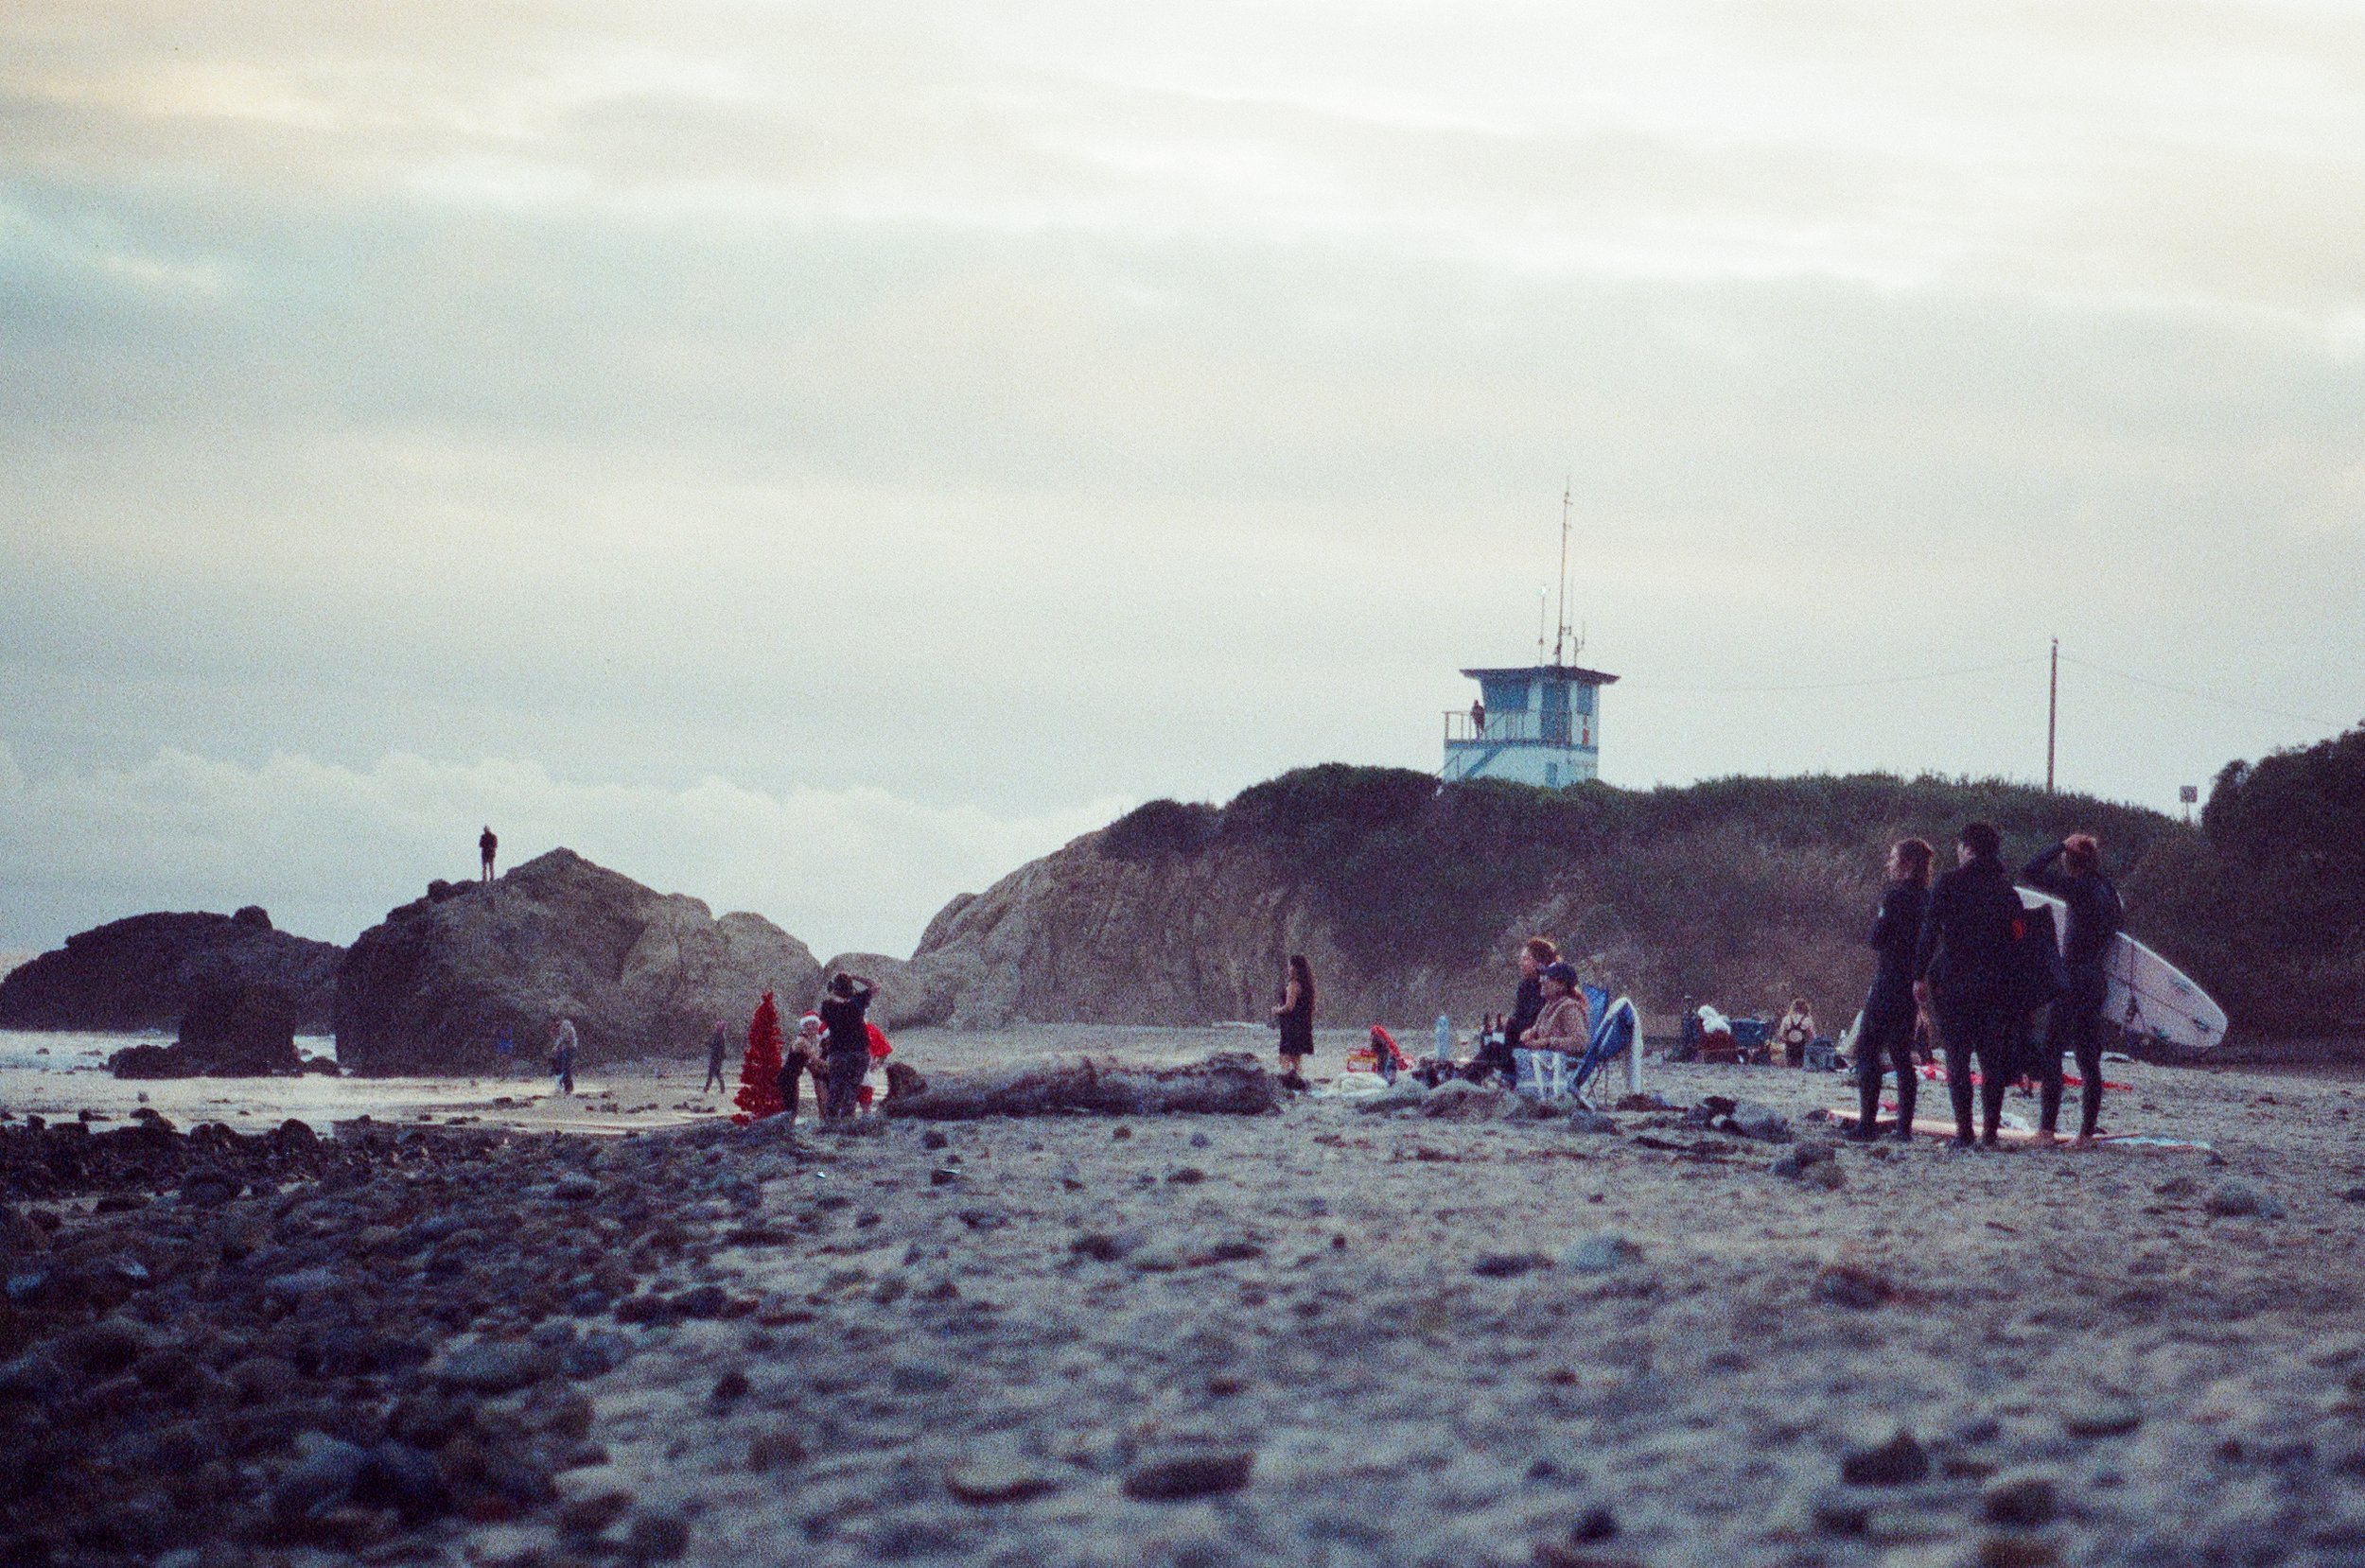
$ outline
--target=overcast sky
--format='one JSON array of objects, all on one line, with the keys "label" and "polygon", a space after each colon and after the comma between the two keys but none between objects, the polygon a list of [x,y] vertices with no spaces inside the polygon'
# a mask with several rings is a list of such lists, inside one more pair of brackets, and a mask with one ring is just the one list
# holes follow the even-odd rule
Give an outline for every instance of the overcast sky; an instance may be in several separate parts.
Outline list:
[{"label": "overcast sky", "polygon": [[2232,758],[2313,740],[2365,710],[2365,6],[2351,4],[294,4],[14,0],[0,11],[0,947],[31,949],[135,909],[267,903],[286,927],[342,941],[435,876],[467,875],[483,822],[519,857],[564,842],[650,883],[766,914],[816,948],[908,950],[934,908],[1147,797],[1220,798],[1292,765],[1334,759],[1432,768],[1463,665],[1529,660],[1570,475],[1586,662],[1622,675],[1603,705],[1604,776],[1631,786],[1740,772],[1881,769],[2042,777],[2046,638],[2063,638],[2063,782],[2164,808]]}]

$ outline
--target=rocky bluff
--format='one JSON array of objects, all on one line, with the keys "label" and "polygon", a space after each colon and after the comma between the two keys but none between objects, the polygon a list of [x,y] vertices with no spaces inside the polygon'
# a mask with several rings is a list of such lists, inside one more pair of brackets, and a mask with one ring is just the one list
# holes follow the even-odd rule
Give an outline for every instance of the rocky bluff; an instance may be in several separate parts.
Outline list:
[{"label": "rocky bluff", "polygon": [[253,990],[285,998],[292,1005],[297,1032],[315,1032],[328,1025],[342,949],[276,931],[263,908],[250,906],[229,915],[210,913],[149,913],[118,920],[69,936],[63,949],[38,956],[0,977],[0,1028],[122,1032],[173,1028],[198,1000],[227,991]]},{"label": "rocky bluff", "polygon": [[2156,812],[2019,786],[1874,776],[1724,780],[1638,793],[1598,784],[1559,792],[1489,783],[1441,789],[1431,775],[1330,764],[1291,773],[1246,791],[1223,808],[1156,801],[940,911],[907,963],[852,954],[837,961],[886,982],[885,1023],[995,1027],[1020,1021],[1182,1024],[1267,1018],[1289,953],[1306,953],[1317,973],[1324,1025],[1420,1024],[1443,1009],[1464,1020],[1511,1004],[1513,946],[1533,932],[1554,936],[1592,979],[1663,1017],[1698,1002],[1754,1011],[1804,993],[1833,1025],[1846,1023],[1870,977],[1870,953],[1863,945],[1889,842],[1911,832],[1939,844],[1974,816],[1997,823],[2019,856],[2082,827],[2102,833],[2127,891],[2136,933],[2178,950],[2156,867],[2180,853],[2190,832]]},{"label": "rocky bluff", "polygon": [[509,1026],[522,1060],[540,1060],[554,1018],[573,1018],[587,1061],[635,1055],[689,1055],[700,1051],[718,1018],[741,1031],[764,989],[800,1006],[818,989],[820,968],[805,946],[761,916],[737,913],[715,918],[704,902],[685,896],[665,895],[560,848],[519,865],[492,883],[432,883],[425,897],[393,911],[355,941],[339,974],[333,1011],[340,1063],[350,1071],[377,1074],[482,1069],[491,1066],[498,1031]]}]

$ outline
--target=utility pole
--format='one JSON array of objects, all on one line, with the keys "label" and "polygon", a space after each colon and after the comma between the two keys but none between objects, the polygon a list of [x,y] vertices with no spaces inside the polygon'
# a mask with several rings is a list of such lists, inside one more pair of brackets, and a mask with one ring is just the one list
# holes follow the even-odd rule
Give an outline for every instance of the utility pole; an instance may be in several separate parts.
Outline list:
[{"label": "utility pole", "polygon": [[2055,793],[2055,764],[2058,729],[2058,637],[2052,638],[2049,687],[2046,780],[2045,788],[2048,794]]}]

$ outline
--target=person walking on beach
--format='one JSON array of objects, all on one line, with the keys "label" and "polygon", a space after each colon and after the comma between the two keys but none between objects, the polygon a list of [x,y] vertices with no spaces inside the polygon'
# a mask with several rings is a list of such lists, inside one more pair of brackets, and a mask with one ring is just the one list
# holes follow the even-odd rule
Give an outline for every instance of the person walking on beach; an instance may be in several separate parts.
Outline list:
[{"label": "person walking on beach", "polygon": [[1817,1037],[1817,1028],[1807,999],[1794,996],[1788,1011],[1777,1025],[1774,1037],[1782,1047],[1789,1066],[1795,1069],[1804,1069],[1808,1046]]},{"label": "person walking on beach", "polygon": [[2123,908],[2114,885],[2102,874],[2100,847],[2095,836],[2077,832],[2033,858],[2022,870],[2021,881],[2061,898],[2067,914],[2061,947],[2068,989],[2052,1002],[2045,1046],[2040,1056],[2041,1143],[2055,1141],[2064,1086],[2060,1053],[2072,1050],[2082,1083],[2080,1129],[2073,1147],[2090,1147],[2097,1132],[2102,1098],[2103,1006],[2108,986],[2107,957],[2123,923]]},{"label": "person walking on beach", "polygon": [[499,1026],[497,1037],[496,1049],[500,1076],[505,1079],[512,1075],[516,1049],[511,1025],[505,1022]]},{"label": "person walking on beach", "polygon": [[561,1017],[555,1023],[552,1030],[552,1065],[556,1077],[558,1093],[571,1095],[574,1091],[573,1069],[579,1044],[577,1031],[570,1018]]},{"label": "person walking on beach", "polygon": [[499,844],[498,839],[488,825],[482,828],[479,842],[481,863],[481,881],[491,882],[495,876],[494,866]]},{"label": "person walking on beach", "polygon": [[825,1033],[824,1054],[826,1065],[820,1109],[824,1122],[850,1120],[857,1110],[860,1090],[871,1062],[866,1011],[881,988],[876,981],[841,972],[831,977],[825,996],[817,1009]]},{"label": "person walking on beach", "polygon": [[1307,959],[1303,955],[1291,955],[1288,961],[1288,977],[1282,1002],[1271,1014],[1280,1032],[1279,1053],[1284,1071],[1280,1082],[1285,1089],[1301,1091],[1311,1088],[1301,1072],[1305,1058],[1313,1052],[1313,1021],[1316,999],[1315,984]]},{"label": "person walking on beach", "polygon": [[723,1067],[728,1044],[728,1029],[724,1021],[719,1020],[714,1024],[708,1045],[707,1075],[701,1093],[723,1089],[725,1085]]},{"label": "person walking on beach", "polygon": [[1946,1058],[1946,1074],[1957,1130],[1952,1148],[1972,1147],[1973,1057],[1979,1066],[1982,1141],[1991,1148],[1996,1143],[2004,1093],[2016,1069],[2017,1025],[2009,984],[2011,950],[2023,925],[2023,907],[2000,859],[2000,833],[1989,823],[1972,822],[1958,834],[1958,865],[1941,876],[1931,890],[1914,960],[1915,1002],[1932,1013]]},{"label": "person walking on beach", "polygon": [[1886,868],[1888,877],[1867,941],[1876,952],[1876,975],[1864,1002],[1854,1050],[1860,1118],[1848,1137],[1868,1141],[1875,1136],[1884,1066],[1895,1073],[1899,1106],[1898,1141],[1910,1143],[1918,1080],[1915,1063],[1917,1010],[1912,988],[1914,960],[1928,899],[1934,852],[1928,842],[1918,837],[1900,840],[1890,849]]}]

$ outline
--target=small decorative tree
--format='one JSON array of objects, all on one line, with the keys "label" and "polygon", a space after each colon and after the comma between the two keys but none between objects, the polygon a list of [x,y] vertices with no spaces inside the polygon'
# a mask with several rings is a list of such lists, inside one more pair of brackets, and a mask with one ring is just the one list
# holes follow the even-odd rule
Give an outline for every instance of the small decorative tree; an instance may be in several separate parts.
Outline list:
[{"label": "small decorative tree", "polygon": [[754,1121],[780,1113],[785,1107],[779,1087],[784,1040],[773,994],[767,991],[762,996],[749,1026],[739,1088],[733,1101],[742,1109],[731,1118],[734,1123],[745,1126]]}]

